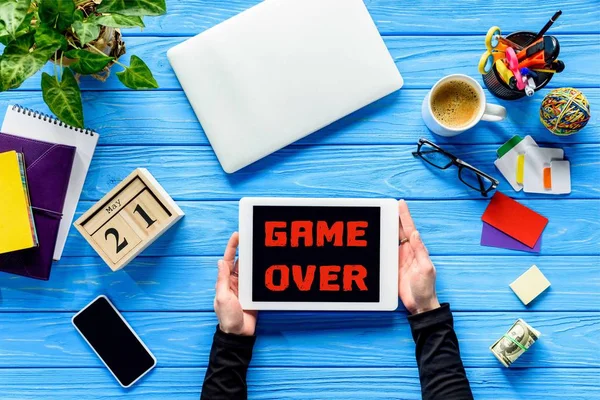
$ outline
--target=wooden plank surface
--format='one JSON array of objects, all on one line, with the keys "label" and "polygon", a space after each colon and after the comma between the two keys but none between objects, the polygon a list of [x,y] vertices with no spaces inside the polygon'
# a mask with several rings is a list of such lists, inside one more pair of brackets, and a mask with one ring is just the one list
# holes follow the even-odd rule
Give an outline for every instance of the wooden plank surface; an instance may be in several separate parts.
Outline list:
[{"label": "wooden plank surface", "polygon": [[[253,366],[291,366],[296,367],[319,366],[393,366],[398,367],[415,366],[414,345],[405,312],[360,313],[261,312],[257,333],[258,339],[253,354]],[[600,350],[600,313],[528,312],[525,317],[521,311],[509,312],[454,312],[455,328],[460,341],[462,359],[466,366],[481,367],[499,367],[498,361],[488,349],[520,316],[541,332],[544,338],[518,360],[518,367],[600,367],[600,359],[596,356]],[[74,313],[0,313],[0,326],[11,324],[12,329],[0,331],[0,368],[15,367],[94,367],[103,365],[71,325],[71,318]],[[125,312],[124,316],[157,358],[159,366],[178,367],[206,366],[216,322],[213,312]]]},{"label": "wooden plank surface", "polygon": [[[51,279],[48,283],[0,273],[0,311],[49,311],[58,310],[75,312],[84,306],[92,299],[103,293],[116,301],[121,311],[212,311],[216,270],[217,256],[184,257],[137,257],[125,270],[114,273],[97,257],[67,257],[53,266]],[[597,311],[600,303],[600,283],[597,266],[600,262],[600,257],[578,256],[434,256],[433,261],[437,268],[438,283],[437,292],[441,300],[450,303],[453,310],[462,311],[574,311],[578,312]],[[537,264],[552,284],[548,292],[526,307],[518,299],[509,288],[509,284],[533,264]],[[564,279],[566,274],[578,279]]]},{"label": "wooden plank surface", "polygon": [[[461,134],[459,138],[446,138],[432,134],[422,122],[419,106],[428,91],[424,89],[404,89],[396,95],[388,96],[299,141],[296,145],[383,144],[415,144],[418,137],[425,137],[437,143],[472,144],[501,144],[514,135],[532,135],[538,143],[550,143],[556,146],[572,143],[597,143],[600,135],[599,113],[593,112],[589,124],[576,135],[561,137],[551,134],[536,118],[542,99],[551,89],[544,89],[531,100],[525,99],[515,102],[504,101],[494,98],[488,91],[488,101],[506,106],[508,110],[508,120],[501,123],[481,123],[476,128]],[[210,145],[202,128],[182,91],[131,91],[115,93],[107,91],[87,91],[82,94],[87,125],[101,133],[99,145],[145,145],[149,143],[156,145]],[[0,97],[0,110],[4,110],[8,105],[21,104],[44,113],[50,113],[40,94],[13,90]],[[585,93],[593,110],[600,108],[600,88],[586,88]],[[0,121],[5,116],[0,111]]]},{"label": "wooden plank surface", "polygon": [[[150,400],[197,400],[205,372],[204,368],[157,368],[131,389],[124,389],[118,386],[107,371],[99,368],[85,369],[66,368],[60,369],[28,369],[0,369],[0,379],[3,383],[3,400],[44,399],[58,399],[65,400],[94,399],[111,400],[115,399]],[[314,400],[316,395],[321,400],[357,399],[394,400],[416,400],[421,399],[417,368],[270,368],[250,368],[248,374],[250,399],[267,400]],[[600,398],[600,388],[595,382],[600,369],[541,368],[501,370],[497,368],[466,369],[475,397],[479,400],[511,400],[523,398],[534,400],[563,400],[567,392],[569,400],[589,400]]]},{"label": "wooden plank surface", "polygon": [[[444,75],[455,73],[465,73],[477,77],[477,64],[481,55],[486,50],[484,43],[486,29],[480,35],[460,37],[460,49],[456,48],[457,37],[451,36],[424,36],[386,37],[385,42],[400,71],[404,75],[404,88],[429,88]],[[569,35],[557,35],[561,48],[560,58],[566,63],[566,70],[553,79],[547,87],[575,86],[581,88],[598,88],[597,72],[600,67],[600,61],[596,55],[600,52],[600,42],[595,36],[585,35]],[[130,55],[134,54],[142,58],[149,66],[161,89],[180,89],[179,83],[166,57],[167,50],[186,39],[186,37],[129,37],[127,41],[127,54],[120,59],[123,63],[128,64]],[[115,74],[121,67],[114,67],[114,71],[106,82],[99,82],[90,77],[82,77],[81,82],[81,90],[126,90],[118,80]],[[20,89],[40,90],[41,71],[23,84]],[[49,63],[44,70],[50,73],[53,65]]]},{"label": "wooden plank surface", "polygon": [[[448,2],[433,0],[424,0],[414,4],[391,0],[365,0],[366,5],[382,35],[396,34],[418,34],[427,33],[440,35],[455,34],[484,34],[490,26],[500,25],[503,32],[526,30],[538,31],[554,13],[559,8],[563,11],[563,15],[552,28],[551,34],[567,32],[598,32],[597,22],[600,18],[598,3],[593,0],[546,1],[535,3],[535,11],[526,3],[516,3],[509,5],[499,1],[489,1],[484,4],[477,0],[471,0],[456,2]],[[168,13],[162,17],[145,19],[146,28],[141,32],[137,29],[126,30],[126,34],[133,35],[158,34],[168,36],[185,34],[194,35],[223,21],[260,2],[259,0],[180,0],[168,2]]]},{"label": "wooden plank surface", "polygon": [[[211,148],[183,146],[133,146],[101,147],[97,151],[81,196],[81,200],[98,200],[139,165],[144,164],[175,200],[234,200],[245,196],[340,197],[387,197],[411,199],[480,199],[480,193],[465,186],[458,178],[458,169],[438,170],[412,155],[417,143],[411,145],[329,146],[289,147],[273,154],[232,175],[224,173]],[[598,198],[600,194],[600,148],[595,145],[561,145],[571,163],[572,191],[568,199]],[[564,198],[568,196],[538,195],[521,192],[515,193],[491,162],[496,159],[497,145],[445,145],[445,149],[458,157],[495,177],[501,182],[498,189],[516,198]],[[174,164],[181,169],[173,174]]]},{"label": "wooden plank surface", "polygon": [[[188,215],[125,269],[113,274],[75,230],[71,230],[64,259],[54,265],[49,283],[0,273],[0,397],[4,399],[198,399],[216,320],[212,308],[216,263],[231,232],[237,229],[237,199],[250,195],[408,198],[414,218],[438,268],[438,296],[451,304],[469,378],[477,399],[599,399],[600,303],[600,158],[598,112],[600,105],[600,8],[597,0],[548,1],[532,4],[469,0],[454,2],[427,0],[414,4],[392,0],[364,0],[404,79],[406,87],[234,175],[223,174],[166,58],[167,49],[255,4],[260,0],[168,0],[168,15],[147,19],[145,30],[125,30],[128,55],[136,54],[147,62],[161,86],[160,90],[135,92],[124,89],[113,74],[106,83],[82,79],[86,123],[102,135],[78,208],[79,216],[136,167],[148,167]],[[412,341],[403,308],[393,313],[261,313],[259,336],[248,380],[251,399],[419,399],[420,391]],[[567,69],[533,98],[510,103],[488,96],[488,101],[508,108],[508,120],[498,124],[484,124],[453,139],[429,134],[420,117],[420,103],[433,83],[448,73],[465,73],[480,79],[476,70],[487,28],[498,24],[504,33],[523,29],[537,31],[558,8],[564,13],[548,33],[557,35]],[[540,256],[480,246],[481,216],[488,202],[458,183],[454,171],[431,170],[410,155],[419,137],[432,139],[460,157],[499,178],[502,190],[549,218]],[[107,294],[157,355],[160,366],[130,390],[121,389],[72,328],[69,318],[98,294]],[[514,135],[532,135],[538,143],[564,148],[572,164],[573,194],[559,197],[517,194],[510,189],[492,164],[496,147]],[[539,102],[552,87],[580,87],[591,102],[592,120],[581,133],[564,139],[550,134],[538,121]],[[520,316],[542,332],[541,340],[510,369],[502,368],[487,348]],[[552,287],[529,306],[523,306],[507,285],[535,262],[552,283]],[[15,102],[48,113],[41,97],[38,73],[18,90],[0,94],[0,110]]]},{"label": "wooden plank surface", "polygon": [[[414,200],[409,202],[412,214],[428,248],[433,255],[519,255],[513,251],[480,246],[482,223],[480,219],[489,201],[481,199],[477,200],[434,201]],[[141,254],[145,256],[183,256],[196,255],[215,256],[222,255],[224,245],[233,231],[237,230],[238,203],[231,201],[178,201],[186,216]],[[520,202],[536,211],[549,217],[550,221],[544,232],[541,255],[587,255],[597,266],[598,252],[600,240],[600,203],[597,199],[561,201],[558,205],[555,199],[532,200],[528,199]],[[71,229],[65,252],[65,256],[95,256],[94,252],[77,232]],[[76,217],[92,206],[91,201],[80,202]],[[181,179],[189,178],[182,175]]]}]

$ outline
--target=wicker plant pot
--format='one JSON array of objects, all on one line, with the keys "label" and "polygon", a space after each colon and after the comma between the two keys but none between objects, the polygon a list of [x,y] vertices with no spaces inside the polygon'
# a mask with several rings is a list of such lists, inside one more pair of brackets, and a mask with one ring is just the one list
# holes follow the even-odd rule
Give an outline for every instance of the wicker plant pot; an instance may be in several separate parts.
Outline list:
[{"label": "wicker plant pot", "polygon": [[[117,60],[126,53],[126,49],[120,29],[102,26],[98,38],[90,42],[85,46],[81,46],[77,37],[70,33],[66,35],[68,41],[84,48],[84,50],[97,53],[93,50],[86,49],[86,47],[92,46],[103,53]],[[105,81],[110,76],[110,68],[116,63],[113,61],[106,66],[100,73],[90,75],[101,81]],[[96,4],[93,0],[89,0],[77,7],[82,10],[88,15],[95,12]],[[51,62],[67,67],[75,61],[68,58],[59,52],[57,59],[52,58]],[[75,75],[78,79],[79,74]]]}]

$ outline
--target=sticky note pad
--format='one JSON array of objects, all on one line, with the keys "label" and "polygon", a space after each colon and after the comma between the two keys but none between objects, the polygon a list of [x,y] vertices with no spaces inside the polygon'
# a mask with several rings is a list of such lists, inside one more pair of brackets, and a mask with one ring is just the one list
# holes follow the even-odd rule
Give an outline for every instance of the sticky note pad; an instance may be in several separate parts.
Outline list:
[{"label": "sticky note pad", "polygon": [[496,228],[531,248],[534,248],[543,231],[548,223],[548,219],[535,212],[500,192],[498,190],[492,198],[487,208],[482,217],[482,221]]},{"label": "sticky note pad", "polygon": [[500,147],[497,151],[497,158],[501,158],[523,140],[520,136],[516,135],[515,135]]},{"label": "sticky note pad", "polygon": [[537,144],[530,135],[522,139],[518,135],[504,144],[497,152],[499,158],[494,163],[495,165],[515,191],[519,191],[522,190],[522,184],[517,182],[517,164],[519,155],[524,154],[526,149],[531,146],[537,146]]},{"label": "sticky note pad", "polygon": [[565,160],[553,160],[551,164],[550,170],[552,186],[551,188],[553,194],[566,194],[571,192],[571,183],[570,166],[570,162]]},{"label": "sticky note pad", "polygon": [[543,169],[543,176],[544,188],[547,189],[552,189],[551,170],[550,166]]},{"label": "sticky note pad", "polygon": [[523,173],[523,190],[528,193],[548,193],[548,189],[545,188],[544,177],[543,178],[544,168],[548,168],[553,160],[562,160],[564,157],[564,152],[562,149],[550,148],[540,148],[536,146],[530,146],[526,149]]},{"label": "sticky note pad", "polygon": [[517,161],[516,182],[521,185],[523,184],[524,168],[525,155],[523,154],[519,154],[517,160]]},{"label": "sticky note pad", "polygon": [[520,276],[513,282],[509,286],[524,304],[527,305],[552,284],[547,279],[535,264]]}]

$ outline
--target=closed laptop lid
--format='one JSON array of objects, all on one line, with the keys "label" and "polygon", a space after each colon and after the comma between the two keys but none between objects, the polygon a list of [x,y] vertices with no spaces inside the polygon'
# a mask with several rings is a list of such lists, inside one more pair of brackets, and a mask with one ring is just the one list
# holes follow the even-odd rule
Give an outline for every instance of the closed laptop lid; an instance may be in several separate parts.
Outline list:
[{"label": "closed laptop lid", "polygon": [[254,7],[188,40],[169,50],[168,57],[182,86],[204,129],[224,170],[230,174],[400,88],[403,80],[362,0],[267,0]]}]

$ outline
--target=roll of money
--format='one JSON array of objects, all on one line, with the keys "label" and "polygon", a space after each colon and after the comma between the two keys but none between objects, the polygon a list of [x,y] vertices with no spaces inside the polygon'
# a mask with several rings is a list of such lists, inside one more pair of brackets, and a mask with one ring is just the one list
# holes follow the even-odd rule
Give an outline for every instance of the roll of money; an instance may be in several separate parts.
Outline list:
[{"label": "roll of money", "polygon": [[519,318],[507,332],[490,347],[490,349],[496,358],[507,368],[532,346],[538,339],[541,335],[541,333],[532,327],[523,320]]}]

